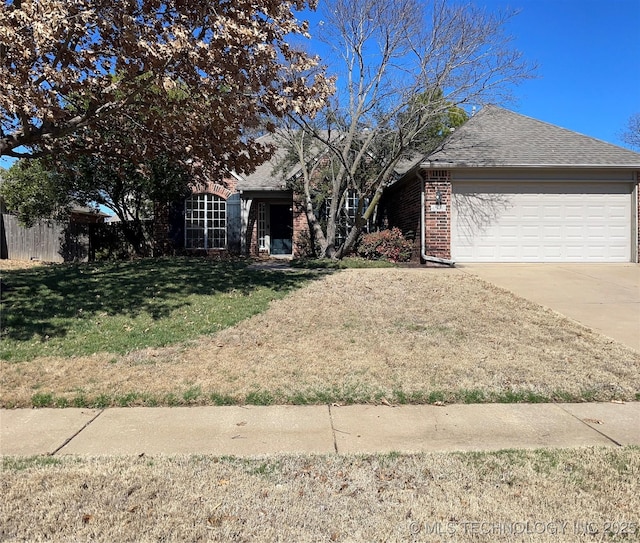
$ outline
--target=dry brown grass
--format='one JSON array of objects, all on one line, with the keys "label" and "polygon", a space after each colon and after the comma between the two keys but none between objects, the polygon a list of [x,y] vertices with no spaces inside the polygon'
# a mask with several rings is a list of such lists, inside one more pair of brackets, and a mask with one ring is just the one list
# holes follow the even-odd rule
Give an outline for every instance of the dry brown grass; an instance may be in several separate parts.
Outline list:
[{"label": "dry brown grass", "polygon": [[84,398],[115,397],[160,398],[190,390],[193,403],[211,403],[211,393],[241,402],[257,390],[265,393],[266,401],[369,401],[384,396],[400,401],[426,401],[436,397],[451,401],[542,398],[546,399],[633,400],[640,394],[640,354],[549,310],[529,302],[459,270],[353,269],[330,275],[272,304],[267,312],[190,345],[134,352],[122,357],[105,354],[67,359],[41,358],[25,363],[2,363],[1,383],[4,406],[28,406],[35,392],[70,398],[81,392]]},{"label": "dry brown grass", "polygon": [[402,541],[533,541],[537,542],[612,541],[639,541],[640,501],[640,448],[592,448],[568,450],[508,451],[492,453],[350,456],[283,456],[249,459],[202,457],[64,458],[6,459],[2,479],[0,538],[4,541],[244,541],[347,542]]},{"label": "dry brown grass", "polygon": [[16,270],[27,269],[40,266],[45,265],[43,262],[35,260],[29,261],[10,260],[6,259],[0,259],[0,271],[11,270]]}]

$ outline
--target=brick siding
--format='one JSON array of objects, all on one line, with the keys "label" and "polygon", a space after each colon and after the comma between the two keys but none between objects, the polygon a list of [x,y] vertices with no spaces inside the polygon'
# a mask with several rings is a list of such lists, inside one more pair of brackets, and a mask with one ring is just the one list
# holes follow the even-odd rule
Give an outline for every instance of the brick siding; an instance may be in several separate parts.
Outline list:
[{"label": "brick siding", "polygon": [[[154,202],[154,213],[153,236],[154,255],[158,256],[165,255],[174,254],[182,249],[182,245],[174,239],[172,239],[172,209],[181,206],[182,202],[166,203],[168,202]],[[237,180],[232,177],[223,179],[222,184],[218,182],[212,181],[194,183],[190,188],[191,194],[208,193],[218,196],[226,200],[237,191]],[[218,254],[226,251],[217,249],[208,251],[209,252]]]},{"label": "brick siding", "polygon": [[[423,172],[425,187],[425,249],[426,255],[446,259],[451,259],[451,183],[450,172],[446,170],[428,170]],[[421,250],[421,212],[420,208],[422,183],[418,176],[414,176],[398,187],[388,191],[381,205],[380,222],[380,227],[399,227],[407,239],[413,239],[414,247],[412,261],[419,261]],[[440,192],[441,202],[445,207],[445,211],[432,211],[431,206],[436,204],[436,194]]]},{"label": "brick siding", "polygon": [[310,247],[307,246],[310,244],[310,235],[309,226],[304,207],[304,203],[301,197],[294,195],[293,210],[293,256],[297,258],[304,256],[309,256]]},{"label": "brick siding", "polygon": [[401,230],[405,238],[413,241],[412,261],[418,262],[420,258],[420,215],[421,181],[415,176],[399,187],[393,188],[386,192],[380,205],[378,225],[381,228],[389,228],[396,227]]},{"label": "brick siding", "polygon": [[[424,172],[425,182],[425,255],[446,259],[451,259],[451,178],[449,170],[428,170]],[[432,210],[432,206],[436,204],[439,191],[441,204],[446,208],[442,211]]]}]

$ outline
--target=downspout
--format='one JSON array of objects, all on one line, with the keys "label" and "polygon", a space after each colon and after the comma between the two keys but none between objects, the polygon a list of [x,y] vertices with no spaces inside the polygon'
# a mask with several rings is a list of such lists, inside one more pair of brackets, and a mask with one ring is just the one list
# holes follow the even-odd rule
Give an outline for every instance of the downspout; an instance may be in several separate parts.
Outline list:
[{"label": "downspout", "polygon": [[426,181],[419,168],[417,171],[417,176],[421,184],[421,219],[420,228],[421,232],[420,255],[422,260],[426,262],[432,262],[453,267],[455,266],[455,261],[449,260],[427,255],[426,252],[426,228],[425,224],[426,216],[426,207],[425,209],[426,201],[425,192]]}]

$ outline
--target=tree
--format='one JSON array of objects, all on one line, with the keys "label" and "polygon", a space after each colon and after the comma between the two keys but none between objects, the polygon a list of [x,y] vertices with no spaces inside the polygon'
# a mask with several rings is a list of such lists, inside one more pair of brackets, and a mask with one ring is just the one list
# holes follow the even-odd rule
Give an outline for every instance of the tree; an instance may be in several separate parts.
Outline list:
[{"label": "tree", "polygon": [[[287,44],[290,36],[306,34],[306,23],[299,22],[292,11],[315,6],[315,0],[188,0],[128,0],[115,2],[111,0],[7,0],[0,5],[0,155],[22,158],[62,154],[105,153],[143,162],[159,155],[206,169],[248,171],[269,156],[270,150],[244,134],[244,128],[258,126],[266,112],[278,118],[290,112],[311,114],[322,105],[331,85],[320,70],[313,73],[317,60]],[[127,139],[104,141],[95,129],[103,122],[122,123],[134,115],[138,122]],[[180,99],[175,99],[175,89],[180,89]],[[307,78],[297,75],[306,70]]]},{"label": "tree", "polygon": [[29,228],[39,219],[62,219],[74,205],[89,206],[102,206],[113,211],[119,219],[123,234],[137,256],[143,256],[147,253],[148,241],[144,221],[153,216],[153,202],[167,202],[183,198],[191,178],[186,170],[164,159],[158,158],[144,165],[127,162],[117,162],[99,155],[77,157],[73,162],[57,162],[57,170],[54,163],[39,159],[21,160],[14,164],[4,175],[4,181],[0,190],[8,210],[16,212],[21,223]]},{"label": "tree", "polygon": [[[287,122],[279,137],[289,151],[288,160],[300,164],[295,181],[304,197],[305,210],[313,237],[324,256],[340,258],[352,250],[365,223],[371,219],[384,189],[395,177],[399,165],[428,153],[454,128],[466,119],[465,106],[504,101],[512,85],[532,75],[533,69],[512,46],[503,29],[514,13],[491,14],[467,5],[456,6],[445,0],[326,0],[321,36],[331,49],[337,75],[337,93],[315,119],[295,113],[289,113]],[[335,240],[343,205],[348,197],[357,202],[357,211],[345,240],[336,246]]]},{"label": "tree", "polygon": [[2,172],[2,183],[0,187],[0,195],[4,200],[7,209],[17,214],[21,224],[26,227],[31,227],[40,219],[44,218],[51,219],[61,218],[68,209],[68,203],[60,198],[59,189],[61,182],[60,178],[39,160],[29,161],[19,161],[15,163],[7,170]]},{"label": "tree", "polygon": [[625,131],[621,135],[623,141],[632,147],[640,150],[640,113],[636,113],[629,118]]}]

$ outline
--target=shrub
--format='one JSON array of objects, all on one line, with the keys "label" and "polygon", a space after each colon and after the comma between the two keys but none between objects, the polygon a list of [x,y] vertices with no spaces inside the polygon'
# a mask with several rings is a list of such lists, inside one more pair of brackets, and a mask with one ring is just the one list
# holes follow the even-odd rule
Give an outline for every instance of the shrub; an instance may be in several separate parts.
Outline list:
[{"label": "shrub", "polygon": [[357,249],[358,255],[364,258],[372,260],[387,260],[393,262],[408,262],[411,258],[413,247],[413,243],[405,238],[400,230],[396,227],[393,228],[363,235]]}]

